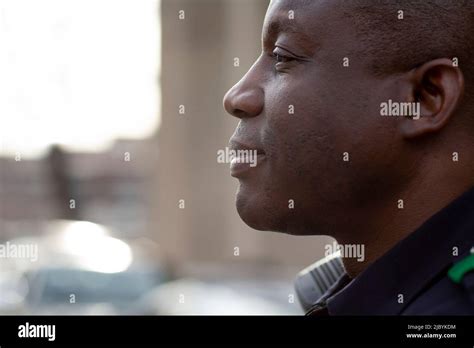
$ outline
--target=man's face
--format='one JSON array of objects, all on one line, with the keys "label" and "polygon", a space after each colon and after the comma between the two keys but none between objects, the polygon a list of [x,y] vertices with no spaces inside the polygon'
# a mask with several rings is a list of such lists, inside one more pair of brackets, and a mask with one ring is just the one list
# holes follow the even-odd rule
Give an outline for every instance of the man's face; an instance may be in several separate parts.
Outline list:
[{"label": "man's face", "polygon": [[250,70],[225,96],[224,104],[227,111],[241,120],[231,140],[234,149],[248,148],[258,150],[260,154],[257,167],[240,166],[233,169],[232,174],[238,178],[240,184],[237,196],[237,209],[243,220],[255,229],[279,231],[294,234],[330,234],[346,222],[360,209],[364,209],[383,196],[385,181],[392,184],[391,178],[397,178],[394,155],[398,152],[393,123],[380,121],[380,103],[394,97],[389,79],[376,78],[368,68],[368,59],[349,19],[345,20],[340,7],[333,1],[310,1],[306,6],[302,0],[275,0],[270,4],[264,23],[262,37],[262,53]]}]

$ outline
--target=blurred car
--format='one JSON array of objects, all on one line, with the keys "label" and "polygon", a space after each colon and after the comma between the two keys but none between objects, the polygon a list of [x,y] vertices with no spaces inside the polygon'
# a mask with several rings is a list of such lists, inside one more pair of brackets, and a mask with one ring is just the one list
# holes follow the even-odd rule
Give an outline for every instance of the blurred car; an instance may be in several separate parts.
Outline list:
[{"label": "blurred car", "polygon": [[94,314],[103,315],[126,314],[143,314],[134,303],[145,293],[149,291],[160,282],[160,275],[155,273],[141,270],[130,270],[114,273],[104,273],[75,268],[42,268],[27,275],[31,289],[26,299],[27,307],[30,314],[54,314],[58,315],[65,314]]},{"label": "blurred car", "polygon": [[140,305],[148,310],[148,314],[173,315],[299,315],[303,314],[296,300],[292,296],[292,285],[281,282],[267,282],[256,280],[237,280],[233,279],[220,281],[207,281],[192,279],[180,279],[159,286],[142,298]]},{"label": "blurred car", "polygon": [[147,256],[142,243],[135,243],[114,237],[113,231],[104,226],[85,221],[56,220],[48,223],[48,228],[40,234],[8,241],[9,245],[37,246],[37,254],[30,260],[24,258],[1,260],[0,269],[8,267],[9,272],[1,272],[0,279],[0,314],[56,314],[60,315],[75,314],[143,314],[133,305],[143,294],[148,292],[167,279],[166,273],[157,258]]}]

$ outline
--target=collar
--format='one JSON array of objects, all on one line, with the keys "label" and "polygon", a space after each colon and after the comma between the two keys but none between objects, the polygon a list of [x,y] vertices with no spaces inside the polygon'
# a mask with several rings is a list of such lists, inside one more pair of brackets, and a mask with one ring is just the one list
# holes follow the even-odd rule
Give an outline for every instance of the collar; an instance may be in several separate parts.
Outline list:
[{"label": "collar", "polygon": [[[347,276],[341,279],[346,286],[326,299],[329,315],[399,315],[431,281],[444,272],[455,262],[460,260],[461,255],[468,253],[474,242],[474,187],[432,217],[414,232],[398,243],[384,255],[375,261],[357,277],[349,282]],[[454,247],[458,248],[458,256],[453,256]]]}]

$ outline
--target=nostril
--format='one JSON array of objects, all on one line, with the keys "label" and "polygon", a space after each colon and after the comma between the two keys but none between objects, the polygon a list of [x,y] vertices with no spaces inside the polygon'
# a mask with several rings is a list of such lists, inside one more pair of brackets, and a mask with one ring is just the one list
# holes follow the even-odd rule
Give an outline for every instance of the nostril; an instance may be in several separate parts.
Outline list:
[{"label": "nostril", "polygon": [[224,98],[224,108],[226,112],[233,116],[240,118],[246,117],[246,113],[241,107],[240,109],[241,103],[241,98],[237,95],[231,91],[228,92]]},{"label": "nostril", "polygon": [[238,109],[234,109],[236,110],[233,110],[232,114],[237,117],[239,118],[243,118],[246,117],[246,113],[243,111]]}]

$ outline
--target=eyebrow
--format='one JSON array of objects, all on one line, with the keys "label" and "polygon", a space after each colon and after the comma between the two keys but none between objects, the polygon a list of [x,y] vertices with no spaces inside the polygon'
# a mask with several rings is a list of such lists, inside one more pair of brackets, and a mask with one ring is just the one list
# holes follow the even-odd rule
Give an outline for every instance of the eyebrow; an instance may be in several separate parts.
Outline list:
[{"label": "eyebrow", "polygon": [[262,38],[265,42],[270,39],[276,37],[282,33],[295,34],[299,35],[295,38],[295,41],[311,50],[316,46],[316,44],[313,39],[299,28],[294,20],[285,19],[277,18],[279,19],[272,20],[263,33],[263,37]]},{"label": "eyebrow", "polygon": [[295,33],[302,34],[301,32],[292,21],[289,20],[283,21],[279,19],[277,20],[273,20],[268,26],[266,33],[268,36],[272,37],[276,36],[281,33]]}]

